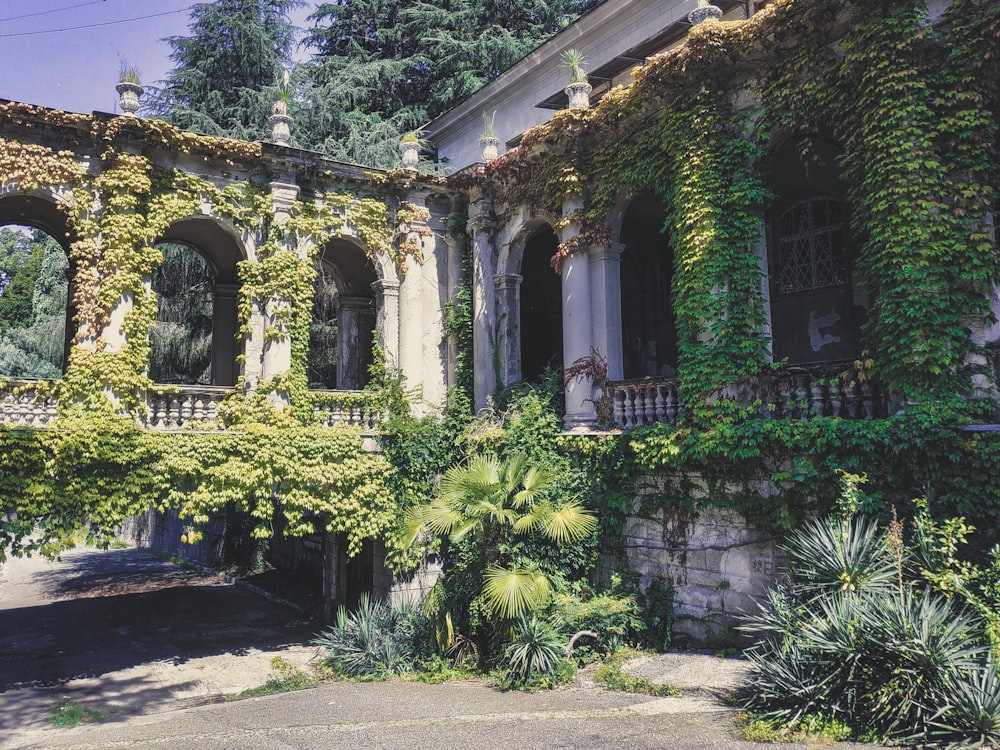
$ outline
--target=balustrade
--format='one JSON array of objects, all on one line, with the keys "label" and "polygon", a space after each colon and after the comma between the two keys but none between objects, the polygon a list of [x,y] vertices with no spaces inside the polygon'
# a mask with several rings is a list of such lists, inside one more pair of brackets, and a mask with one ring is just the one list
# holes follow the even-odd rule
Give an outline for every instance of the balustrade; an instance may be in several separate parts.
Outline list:
[{"label": "balustrade", "polygon": [[323,427],[331,427],[337,425],[345,425],[358,427],[367,432],[378,430],[383,420],[383,414],[372,405],[366,394],[361,391],[315,391],[310,391],[318,424]]},{"label": "balustrade", "polygon": [[22,380],[4,380],[5,387],[0,394],[0,424],[12,426],[43,427],[55,420],[57,413],[57,403],[55,399],[41,394],[50,386],[50,381]]},{"label": "balustrade", "polygon": [[[147,397],[147,411],[145,426],[156,431],[177,431],[191,428],[203,423],[208,427],[217,420],[221,401],[234,392],[234,388],[211,386],[169,386],[151,390]],[[51,386],[48,381],[24,380],[3,380],[0,392],[0,425],[42,428],[54,422],[58,414],[56,398],[45,395]],[[378,431],[385,416],[369,402],[368,394],[358,391],[310,391],[318,425],[327,428],[339,425],[355,426],[366,432]]]},{"label": "balustrade", "polygon": [[[846,382],[840,375],[848,367],[844,362],[830,365],[807,368],[789,367],[761,375],[742,379],[718,392],[713,400],[729,400],[749,404],[759,401],[761,410],[770,417],[804,420],[820,416],[833,416],[852,419],[871,419],[886,415],[889,410],[885,395],[871,379],[860,383]],[[609,384],[612,400],[614,424],[624,429],[657,423],[675,424],[685,407],[680,403],[676,379],[646,378],[641,380],[619,381]]]},{"label": "balustrade", "polygon": [[148,395],[147,402],[148,411],[147,424],[151,429],[163,431],[172,431],[184,429],[192,423],[213,423],[217,418],[219,405],[224,398],[235,391],[231,388],[214,386],[180,386],[161,391],[151,390]]}]

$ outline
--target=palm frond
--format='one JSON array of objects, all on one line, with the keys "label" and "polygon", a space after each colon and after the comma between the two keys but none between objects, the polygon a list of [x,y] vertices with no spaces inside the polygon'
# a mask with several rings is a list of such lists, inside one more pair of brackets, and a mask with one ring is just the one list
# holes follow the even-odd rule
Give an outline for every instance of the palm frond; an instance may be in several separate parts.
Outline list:
[{"label": "palm frond", "polygon": [[551,584],[546,576],[537,570],[513,568],[509,569],[496,565],[488,566],[484,576],[484,585],[483,592],[488,606],[495,614],[508,619],[537,609],[547,598],[551,592]]}]

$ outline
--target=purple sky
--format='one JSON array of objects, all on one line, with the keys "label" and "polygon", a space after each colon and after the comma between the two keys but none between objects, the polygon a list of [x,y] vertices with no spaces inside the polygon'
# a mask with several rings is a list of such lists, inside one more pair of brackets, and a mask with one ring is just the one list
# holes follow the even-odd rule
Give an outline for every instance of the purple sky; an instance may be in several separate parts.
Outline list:
[{"label": "purple sky", "polygon": [[[96,111],[117,112],[117,95],[114,89],[122,60],[138,66],[144,83],[154,83],[164,77],[172,67],[169,45],[159,40],[169,36],[188,35],[189,10],[196,0],[0,0],[0,98],[19,101],[81,113]],[[306,6],[294,12],[292,20],[302,27],[315,2],[307,2]]]}]

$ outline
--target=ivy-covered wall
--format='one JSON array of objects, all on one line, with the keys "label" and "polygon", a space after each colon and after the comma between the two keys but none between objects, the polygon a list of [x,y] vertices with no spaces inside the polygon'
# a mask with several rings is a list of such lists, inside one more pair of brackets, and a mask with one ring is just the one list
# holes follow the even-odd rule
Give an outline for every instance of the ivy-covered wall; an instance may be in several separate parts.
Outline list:
[{"label": "ivy-covered wall", "polygon": [[[364,539],[391,537],[399,504],[390,489],[393,471],[383,456],[364,449],[356,428],[318,428],[317,409],[335,400],[338,409],[385,412],[390,404],[383,385],[399,354],[399,309],[379,327],[382,367],[369,390],[335,395],[309,391],[306,372],[316,255],[333,239],[358,246],[385,288],[439,269],[438,249],[429,226],[433,179],[424,184],[408,173],[374,173],[327,162],[318,155],[292,154],[266,146],[187,133],[157,121],[99,115],[85,116],[9,102],[0,104],[0,201],[5,219],[52,231],[64,225],[71,270],[73,336],[62,379],[26,386],[0,381],[0,393],[18,398],[30,390],[39,399],[58,402],[58,418],[40,431],[1,427],[4,520],[0,524],[0,551],[56,553],[81,526],[96,540],[107,539],[124,517],[158,507],[173,507],[191,522],[191,542],[211,512],[227,507],[250,517],[253,537],[268,539],[277,525],[292,537],[323,530],[346,534],[349,554],[357,553]],[[157,435],[141,428],[150,420],[147,394],[171,390],[149,380],[150,331],[158,305],[149,281],[163,259],[155,244],[175,226],[194,217],[220,225],[238,252],[239,381],[221,405],[217,422],[192,421],[193,432]],[[401,313],[444,335],[440,320],[424,319],[424,308],[404,308]],[[411,387],[421,386],[424,370],[406,372]],[[441,299],[428,300],[440,319]],[[443,387],[429,381],[429,392]]]},{"label": "ivy-covered wall", "polygon": [[917,0],[776,0],[747,21],[706,22],[691,29],[684,44],[637,69],[633,86],[612,89],[593,108],[558,112],[549,123],[525,133],[520,146],[481,168],[473,181],[496,194],[496,210],[503,220],[523,209],[559,216],[567,199],[583,198],[584,208],[559,220],[556,227],[578,221],[583,230],[562,243],[552,263],[557,272],[568,255],[615,240],[614,213],[625,197],[647,194],[657,195],[666,212],[666,231],[674,252],[673,299],[679,342],[678,374],[683,401],[692,406],[740,376],[758,372],[770,366],[760,260],[754,252],[761,243],[764,214],[773,196],[766,175],[771,154],[789,137],[830,138],[841,151],[839,167],[847,189],[853,234],[860,242],[854,273],[873,303],[863,335],[878,377],[889,390],[906,398],[966,392],[983,354],[981,332],[990,319],[990,281],[997,276],[997,247],[988,218],[997,196],[997,7],[983,0],[957,0],[937,19]]}]

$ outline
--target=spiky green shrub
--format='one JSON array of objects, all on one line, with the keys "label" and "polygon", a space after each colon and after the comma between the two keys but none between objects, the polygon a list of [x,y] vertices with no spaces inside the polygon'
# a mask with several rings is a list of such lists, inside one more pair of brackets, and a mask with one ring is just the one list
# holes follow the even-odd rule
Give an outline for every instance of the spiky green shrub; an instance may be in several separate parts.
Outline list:
[{"label": "spiky green shrub", "polygon": [[562,681],[553,678],[572,675],[572,669],[567,672],[565,668],[567,660],[563,656],[564,640],[552,624],[534,615],[520,615],[514,622],[512,640],[507,646],[504,652],[506,674],[502,682],[507,687],[541,686]]},{"label": "spiky green shrub", "polygon": [[383,601],[374,601],[365,593],[361,598],[358,609],[349,613],[342,606],[338,609],[336,623],[315,637],[313,643],[325,654],[328,662],[340,675],[356,678],[376,678],[413,671],[418,661],[428,655],[430,631],[427,619],[417,606],[406,600],[390,603]]},{"label": "spiky green shrub", "polygon": [[744,705],[759,718],[791,726],[817,715],[848,724],[857,735],[878,736],[897,741],[956,743],[955,747],[1000,740],[1000,701],[996,694],[996,667],[986,643],[982,618],[918,581],[906,581],[899,557],[893,557],[889,539],[868,519],[829,519],[810,523],[788,540],[790,578],[787,584],[772,591],[759,613],[746,619],[740,629],[764,639],[746,653],[756,669]]}]

